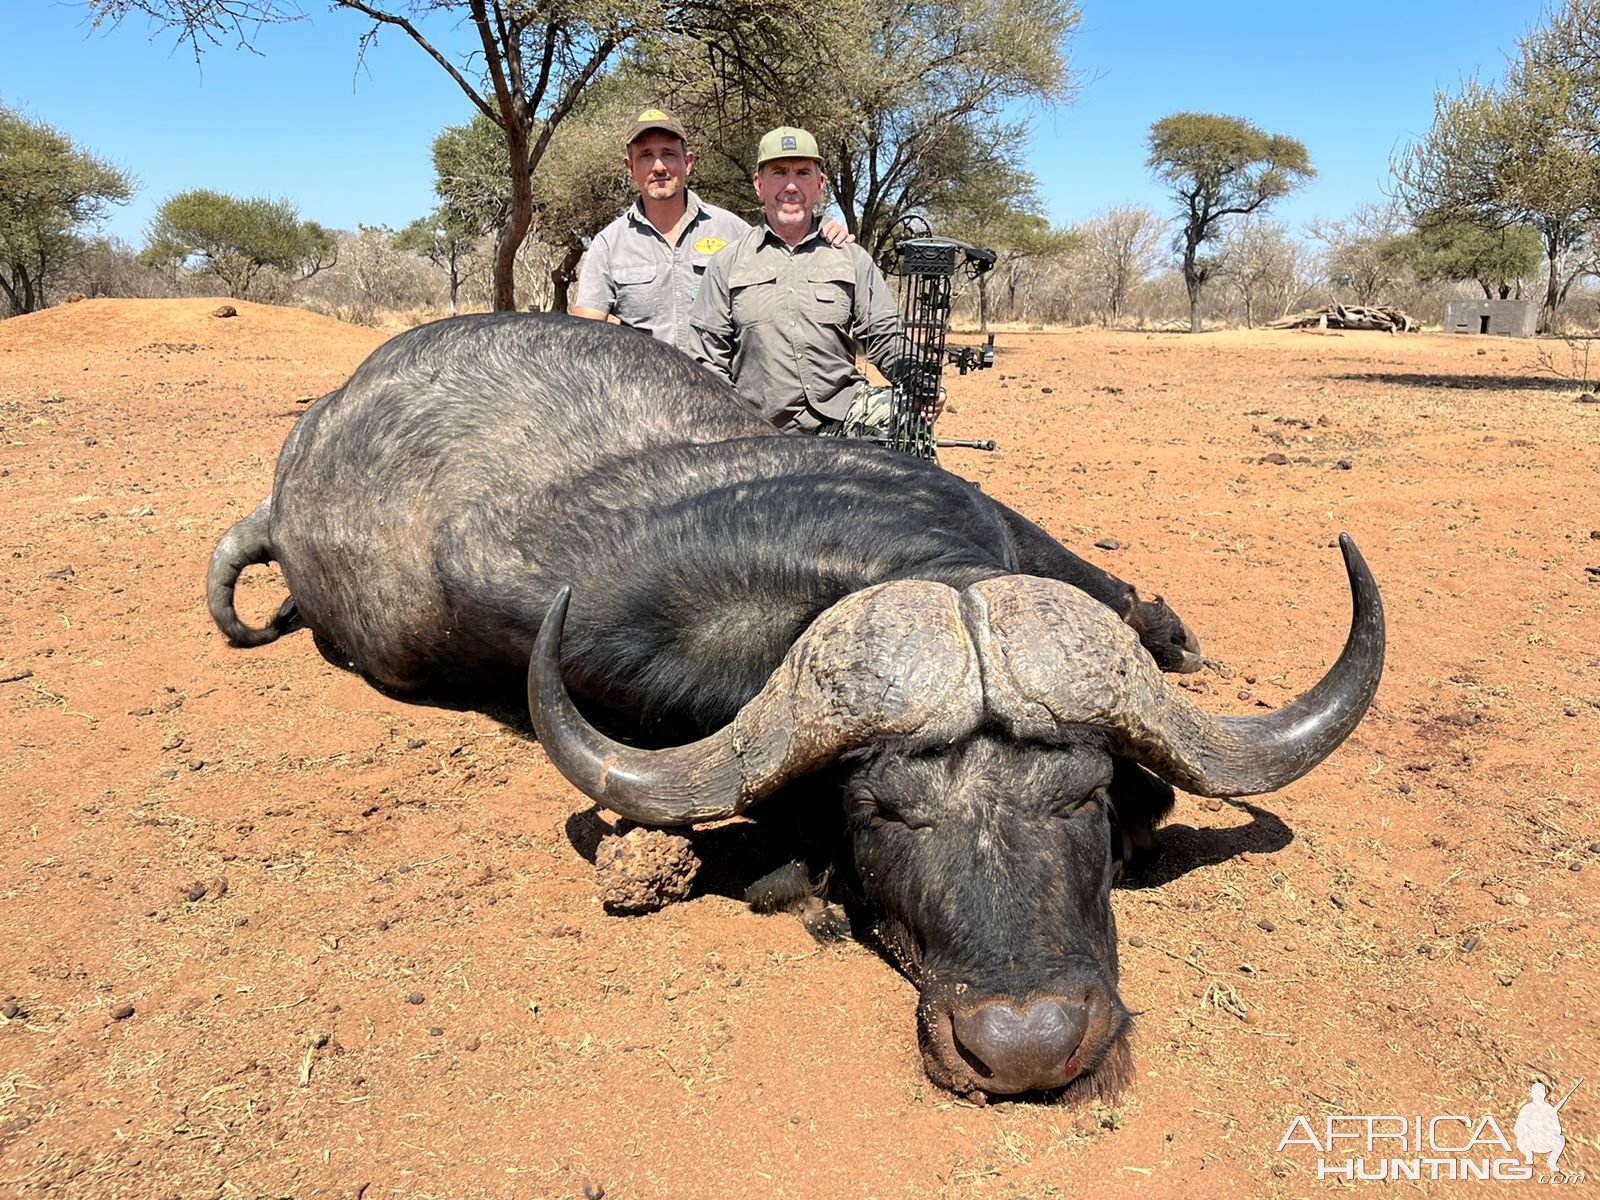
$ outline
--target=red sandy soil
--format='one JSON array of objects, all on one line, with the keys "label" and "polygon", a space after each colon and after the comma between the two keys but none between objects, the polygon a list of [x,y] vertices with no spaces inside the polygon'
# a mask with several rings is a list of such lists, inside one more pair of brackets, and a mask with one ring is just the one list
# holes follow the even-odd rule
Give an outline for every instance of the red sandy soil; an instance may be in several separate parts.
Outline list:
[{"label": "red sandy soil", "polygon": [[[946,452],[947,463],[1149,593],[1163,593],[1200,636],[1212,665],[1185,683],[1208,710],[1239,714],[1282,705],[1318,677],[1342,645],[1349,605],[1334,539],[1351,531],[1380,579],[1390,619],[1389,667],[1376,705],[1350,741],[1302,782],[1246,805],[1180,797],[1153,883],[1117,891],[1125,999],[1138,1013],[1135,1083],[1113,1104],[968,1103],[929,1085],[915,1049],[912,986],[862,944],[817,945],[792,916],[762,917],[715,891],[643,918],[601,909],[589,860],[602,820],[550,767],[523,725],[389,698],[324,660],[303,633],[251,652],[228,649],[204,610],[201,581],[216,538],[268,491],[277,448],[305,402],[337,385],[386,334],[251,303],[222,320],[213,301],[91,301],[0,323],[1,711],[6,726],[0,859],[0,1079],[0,1195],[28,1197],[993,1197],[1069,1197],[1100,1189],[1185,1197],[1323,1195],[1314,1147],[1281,1144],[1295,1115],[1383,1114],[1493,1116],[1506,1136],[1535,1079],[1558,1095],[1588,1076],[1561,1115],[1569,1139],[1561,1167],[1600,1177],[1600,1061],[1596,1061],[1600,770],[1600,411],[1538,362],[1568,363],[1564,343],[1350,333],[1002,334],[996,370],[952,379],[948,435],[998,437],[998,454]],[[256,569],[241,587],[241,611],[259,621],[283,592],[275,571]]]}]

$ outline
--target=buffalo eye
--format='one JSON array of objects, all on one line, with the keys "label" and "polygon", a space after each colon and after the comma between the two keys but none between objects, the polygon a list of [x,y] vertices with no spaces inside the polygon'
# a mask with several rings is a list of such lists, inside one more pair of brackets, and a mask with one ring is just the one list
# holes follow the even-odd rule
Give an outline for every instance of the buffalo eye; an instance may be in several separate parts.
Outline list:
[{"label": "buffalo eye", "polygon": [[875,831],[890,826],[918,829],[925,827],[926,822],[904,812],[897,810],[870,793],[854,792],[849,795],[848,807],[851,817],[867,822],[869,828]]},{"label": "buffalo eye", "polygon": [[875,797],[867,793],[852,793],[848,799],[848,812],[851,817],[861,820],[868,820],[875,829],[885,822],[885,816]]},{"label": "buffalo eye", "polygon": [[1071,806],[1070,811],[1060,814],[1067,820],[1095,820],[1103,815],[1109,827],[1109,846],[1112,863],[1120,863],[1126,857],[1124,844],[1115,804],[1107,788],[1099,787]]}]

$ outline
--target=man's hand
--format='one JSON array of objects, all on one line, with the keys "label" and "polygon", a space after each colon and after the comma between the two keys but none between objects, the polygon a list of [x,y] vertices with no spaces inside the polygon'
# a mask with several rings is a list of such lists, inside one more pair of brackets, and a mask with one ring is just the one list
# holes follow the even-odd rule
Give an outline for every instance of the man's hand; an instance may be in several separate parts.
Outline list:
[{"label": "man's hand", "polygon": [[913,399],[922,401],[917,406],[917,414],[931,425],[943,412],[946,406],[946,388],[939,382],[940,373],[937,367],[919,363],[908,357],[904,362],[899,380],[899,387]]},{"label": "man's hand", "polygon": [[823,222],[820,231],[822,237],[827,244],[834,247],[838,247],[855,242],[856,238],[845,226],[836,220],[829,218]]}]

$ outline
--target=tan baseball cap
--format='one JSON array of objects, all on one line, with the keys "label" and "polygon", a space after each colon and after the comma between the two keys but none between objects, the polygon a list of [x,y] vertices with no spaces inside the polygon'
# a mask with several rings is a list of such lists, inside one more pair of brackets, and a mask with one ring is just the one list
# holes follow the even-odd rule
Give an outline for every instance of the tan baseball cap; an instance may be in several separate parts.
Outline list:
[{"label": "tan baseball cap", "polygon": [[687,136],[684,128],[674,115],[661,108],[650,107],[642,110],[635,116],[627,128],[624,141],[625,148],[631,147],[632,143],[645,133],[652,130],[662,130],[675,136],[687,143]]},{"label": "tan baseball cap", "polygon": [[816,139],[810,132],[798,127],[778,127],[765,134],[758,145],[757,169],[770,161],[787,158],[802,158],[822,162]]}]

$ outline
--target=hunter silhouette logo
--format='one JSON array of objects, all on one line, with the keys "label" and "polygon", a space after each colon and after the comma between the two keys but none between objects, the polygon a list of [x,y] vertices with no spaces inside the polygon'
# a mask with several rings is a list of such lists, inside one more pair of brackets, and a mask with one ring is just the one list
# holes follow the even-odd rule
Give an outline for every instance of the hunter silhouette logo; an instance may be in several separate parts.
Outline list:
[{"label": "hunter silhouette logo", "polygon": [[1393,1182],[1427,1180],[1522,1182],[1559,1185],[1586,1182],[1585,1172],[1563,1172],[1556,1166],[1567,1144],[1558,1114],[1585,1080],[1581,1076],[1555,1105],[1548,1102],[1546,1084],[1534,1081],[1529,1090],[1530,1100],[1519,1109],[1509,1139],[1493,1114],[1381,1115],[1327,1114],[1318,1126],[1305,1116],[1294,1116],[1276,1149],[1281,1155],[1294,1147],[1307,1147],[1316,1154],[1316,1178],[1358,1182]]},{"label": "hunter silhouette logo", "polygon": [[1530,1089],[1530,1101],[1520,1109],[1513,1130],[1518,1150],[1524,1155],[1526,1163],[1531,1164],[1535,1155],[1546,1155],[1546,1167],[1553,1173],[1567,1142],[1561,1131],[1559,1112],[1584,1081],[1581,1077],[1558,1103],[1553,1106],[1546,1102],[1547,1089],[1543,1083],[1535,1082]]}]

